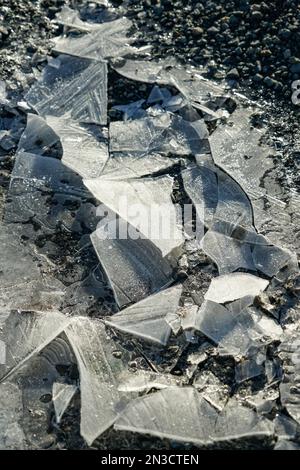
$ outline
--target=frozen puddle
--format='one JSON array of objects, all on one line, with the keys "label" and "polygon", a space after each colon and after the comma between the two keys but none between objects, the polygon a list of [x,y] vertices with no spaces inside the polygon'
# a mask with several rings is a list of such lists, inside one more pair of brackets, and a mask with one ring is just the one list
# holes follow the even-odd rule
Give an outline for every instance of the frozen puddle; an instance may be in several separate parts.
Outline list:
[{"label": "frozen puddle", "polygon": [[[283,198],[274,174],[274,150],[265,144],[266,127],[254,123],[261,110],[219,84],[205,78],[205,70],[178,64],[172,59],[152,60],[149,47],[138,47],[132,33],[133,23],[102,1],[101,23],[83,20],[79,12],[65,6],[54,21],[63,25],[63,35],[54,40],[53,55],[25,97],[28,105],[27,126],[22,129],[6,196],[0,228],[0,449],[40,449],[55,444],[55,429],[62,427],[71,407],[80,408],[80,430],[83,446],[95,446],[108,429],[144,434],[201,447],[228,446],[238,448],[245,439],[250,446],[258,440],[264,448],[288,449],[297,448],[297,427],[300,423],[299,378],[299,272],[297,256],[299,241],[296,215],[300,206],[297,197]],[[128,81],[148,83],[138,100],[118,103],[107,91],[114,75],[125,88]],[[1,83],[2,104],[14,110]],[[49,415],[56,423],[49,432]]]}]

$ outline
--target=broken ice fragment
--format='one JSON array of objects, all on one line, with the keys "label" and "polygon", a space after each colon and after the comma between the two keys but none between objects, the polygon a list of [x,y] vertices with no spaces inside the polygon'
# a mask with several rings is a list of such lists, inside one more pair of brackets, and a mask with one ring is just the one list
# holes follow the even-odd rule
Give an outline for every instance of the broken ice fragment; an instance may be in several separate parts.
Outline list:
[{"label": "broken ice fragment", "polygon": [[151,296],[141,301],[110,317],[105,323],[120,331],[127,333],[150,342],[165,346],[169,339],[171,332],[171,328],[166,319],[167,316],[177,311],[178,306],[182,290],[181,286],[174,286]]},{"label": "broken ice fragment", "polygon": [[266,275],[270,277],[274,276],[286,265],[287,265],[292,256],[292,254],[286,250],[280,248],[275,246],[266,246],[256,245],[253,250],[253,258],[257,269],[262,272]]},{"label": "broken ice fragment", "polygon": [[23,133],[19,142],[18,148],[18,152],[24,152],[39,155],[43,155],[49,151],[51,147],[59,142],[59,137],[52,128],[48,125],[44,119],[37,115],[28,113],[27,116],[27,125]]},{"label": "broken ice fragment", "polygon": [[217,180],[215,172],[211,169],[204,166],[193,166],[181,172],[182,177],[185,190],[195,206],[199,218],[205,226],[210,226],[212,222],[218,202],[218,191]]},{"label": "broken ice fragment", "polygon": [[2,326],[0,333],[1,339],[6,341],[6,360],[5,365],[0,365],[0,377],[1,381],[11,375],[33,356],[42,350],[48,344],[61,333],[70,322],[69,318],[58,312],[52,311],[48,312],[12,312]]},{"label": "broken ice fragment", "polygon": [[115,429],[148,434],[181,442],[189,442],[199,445],[213,444],[219,441],[229,441],[246,437],[261,436],[271,436],[273,432],[271,423],[265,419],[259,417],[255,412],[235,402],[229,402],[220,413],[194,389],[190,387],[171,387],[132,401],[115,423]]},{"label": "broken ice fragment", "polygon": [[201,153],[201,149],[205,144],[208,135],[205,123],[201,120],[194,123],[190,123],[171,113],[164,112],[155,116],[149,116],[145,118],[129,121],[117,121],[111,123],[109,131],[111,140],[109,149],[113,152],[138,152],[143,154],[147,154],[153,152],[169,155],[193,155]]},{"label": "broken ice fragment", "polygon": [[296,422],[287,416],[281,413],[282,414],[277,414],[274,421],[275,425],[275,432],[279,439],[292,439],[296,437],[297,432],[297,428],[298,426]]},{"label": "broken ice fragment", "polygon": [[235,379],[237,383],[241,383],[247,380],[260,375],[264,373],[264,365],[258,362],[257,363],[257,358],[252,358],[244,360],[243,360],[236,365],[235,372]]},{"label": "broken ice fragment", "polygon": [[283,439],[279,439],[275,446],[273,450],[285,451],[289,451],[294,450],[299,451],[300,449],[299,444],[298,444],[295,442],[290,441]]},{"label": "broken ice fragment", "polygon": [[121,181],[120,180],[112,181],[103,178],[85,180],[84,183],[94,197],[104,204],[108,208],[138,230],[142,236],[152,241],[161,251],[164,257],[183,243],[183,235],[177,224],[177,216],[174,204],[172,203],[171,196],[173,184],[173,179],[167,175],[155,178],[133,179]]},{"label": "broken ice fragment", "polygon": [[56,117],[52,116],[47,116],[47,122],[60,138],[63,149],[62,163],[77,173],[83,178],[95,178],[101,175],[104,166],[108,159],[108,147],[105,141],[107,137],[106,129],[90,128],[86,125],[81,124],[71,119],[67,116]]},{"label": "broken ice fragment", "polygon": [[9,382],[0,383],[0,450],[24,450],[26,447],[26,441],[24,433],[21,427],[21,422],[23,415],[22,393],[17,384]]},{"label": "broken ice fragment", "polygon": [[245,243],[241,243],[233,238],[226,236],[214,231],[209,230],[205,235],[201,241],[201,246],[206,255],[207,255],[216,263],[220,275],[232,272],[238,269],[243,268],[247,270],[255,271],[256,269],[253,261],[251,249],[249,245]]},{"label": "broken ice fragment", "polygon": [[122,358],[116,358],[113,352],[116,348],[115,343],[108,338],[106,333],[104,324],[97,320],[81,317],[76,317],[72,322],[65,330],[66,335],[76,356],[80,375],[81,411],[81,422],[80,427],[82,436],[89,445],[101,434],[112,425],[117,416],[116,406],[119,401],[121,396],[118,390],[120,377],[124,370]]},{"label": "broken ice fragment", "polygon": [[76,22],[78,26],[89,28],[90,32],[81,36],[59,37],[55,39],[54,51],[60,53],[82,58],[93,59],[97,61],[109,58],[125,56],[129,54],[135,54],[144,53],[150,49],[149,47],[143,48],[137,48],[130,45],[136,38],[127,36],[129,31],[132,26],[132,22],[127,18],[124,17],[98,24],[96,28],[91,28],[91,23],[80,22],[80,26],[78,19]]},{"label": "broken ice fragment", "polygon": [[92,123],[105,125],[107,121],[107,66],[105,62],[97,61],[92,63],[88,60],[78,59],[67,56],[59,56],[60,66],[58,69],[48,64],[43,71],[41,78],[32,86],[26,97],[29,104],[40,114],[44,117],[48,115],[59,117],[69,112],[72,119],[85,123]]},{"label": "broken ice fragment", "polygon": [[[141,238],[134,240],[129,235],[123,239],[116,238],[112,239],[107,238],[107,233],[104,227],[99,229],[91,235],[91,239],[99,260],[105,271],[115,295],[117,303],[120,308],[133,302],[137,302],[172,283],[172,271],[168,262],[162,258],[160,250],[153,245],[151,241]],[[108,226],[108,233],[114,230],[115,224],[113,220]]]},{"label": "broken ice fragment", "polygon": [[163,389],[172,386],[177,385],[181,385],[183,379],[170,374],[161,374],[146,370],[140,370],[130,375],[126,381],[119,386],[119,391],[128,393],[131,392],[148,392],[152,389]]},{"label": "broken ice fragment", "polygon": [[142,106],[145,102],[146,101],[142,99],[135,102],[133,102],[127,105],[117,105],[112,108],[115,109],[124,113],[124,120],[126,121],[129,119],[136,119],[143,118],[147,115],[146,111],[142,108]]},{"label": "broken ice fragment", "polygon": [[250,274],[242,273],[233,273],[220,276],[213,279],[207,292],[204,299],[219,303],[224,303],[236,300],[249,295],[254,297],[267,288],[269,281]]},{"label": "broken ice fragment", "polygon": [[52,398],[54,406],[56,418],[56,422],[59,424],[63,415],[65,411],[69,405],[73,397],[77,390],[77,386],[71,384],[67,384],[58,382],[53,383]]},{"label": "broken ice fragment", "polygon": [[213,406],[218,410],[221,411],[226,404],[229,397],[229,387],[221,382],[212,372],[203,370],[205,371],[201,371],[197,378],[194,380],[193,385],[201,394],[202,397],[204,398]]},{"label": "broken ice fragment", "polygon": [[[89,32],[96,31],[100,28],[103,28],[102,24],[83,21],[80,18],[79,12],[68,7],[68,6],[64,5],[61,10],[61,11],[56,14],[55,19],[56,22],[68,27],[74,29],[84,32]],[[108,7],[108,2],[104,0],[100,3]],[[98,3],[100,2],[95,2]]]}]

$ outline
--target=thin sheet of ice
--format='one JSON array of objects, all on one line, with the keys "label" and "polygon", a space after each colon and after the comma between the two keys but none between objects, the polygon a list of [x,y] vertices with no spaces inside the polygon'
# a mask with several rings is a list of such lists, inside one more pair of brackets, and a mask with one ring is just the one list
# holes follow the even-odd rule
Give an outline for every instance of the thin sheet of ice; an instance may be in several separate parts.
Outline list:
[{"label": "thin sheet of ice", "polygon": [[[80,17],[79,12],[70,8],[64,4],[60,12],[55,15],[55,22],[56,22],[72,29],[75,29],[84,32],[89,32],[96,31],[103,28],[102,24],[97,23],[93,23],[81,20]],[[108,6],[108,2],[104,0],[101,2],[95,2],[100,3],[105,6]]]},{"label": "thin sheet of ice", "polygon": [[229,403],[220,413],[210,404],[194,389],[190,387],[170,387],[168,388],[135,400],[131,402],[116,422],[114,427],[118,430],[124,430],[148,434],[181,442],[191,442],[197,445],[212,444],[221,441],[229,441],[245,437],[262,436],[272,436],[273,428],[270,422],[259,417],[255,412],[237,403]]},{"label": "thin sheet of ice", "polygon": [[214,97],[225,96],[224,86],[220,86],[209,80],[201,76],[202,71],[193,67],[184,67],[179,64],[173,59],[165,59],[158,61],[137,61],[128,59],[124,62],[116,61],[113,65],[116,71],[124,77],[137,81],[175,86],[182,95],[195,107],[199,109],[204,113],[216,118],[220,117],[224,115],[223,111],[215,111],[207,106],[208,102]]},{"label": "thin sheet of ice", "polygon": [[221,234],[210,229],[204,236],[201,242],[201,247],[205,253],[207,255],[216,263],[220,275],[236,271],[238,269],[243,268],[247,270],[256,271],[252,256],[251,247],[245,243],[241,243],[235,239]]},{"label": "thin sheet of ice", "polygon": [[123,152],[119,152],[111,155],[104,168],[101,175],[101,178],[111,180],[124,180],[144,176],[151,175],[160,171],[170,168],[179,162],[179,158],[173,158],[160,155],[156,153],[144,154],[129,152],[131,153]]},{"label": "thin sheet of ice", "polygon": [[264,365],[258,362],[256,358],[248,358],[250,359],[243,360],[236,365],[235,370],[235,379],[237,383],[241,383],[250,379],[258,376],[262,374],[264,374],[265,370]]},{"label": "thin sheet of ice", "polygon": [[5,365],[0,365],[0,376],[2,381],[21,367],[26,362],[44,348],[48,344],[59,335],[70,322],[70,318],[58,312],[53,311],[45,312],[20,312],[16,311],[11,313],[2,326],[0,332],[1,340],[5,342],[6,346],[6,361]]},{"label": "thin sheet of ice", "polygon": [[167,316],[177,311],[178,306],[182,291],[182,286],[175,286],[148,297],[141,301],[110,317],[105,323],[120,331],[136,336],[150,342],[165,346],[168,342],[172,330],[166,319]]},{"label": "thin sheet of ice", "polygon": [[[98,256],[99,260],[105,271],[114,293],[117,303],[120,308],[134,302],[137,302],[171,284],[173,280],[170,264],[162,258],[160,250],[150,241],[142,238],[135,240],[131,238],[121,239],[116,238],[112,239],[108,238],[105,226],[94,232],[91,236],[92,243]],[[108,224],[108,233],[114,231],[114,222]]]},{"label": "thin sheet of ice", "polygon": [[0,384],[0,450],[24,450],[26,447],[26,441],[24,433],[21,426],[21,422],[23,411],[22,393],[17,384],[8,381]]},{"label": "thin sheet of ice", "polygon": [[211,226],[218,203],[218,189],[216,173],[212,169],[205,166],[194,166],[182,171],[181,173],[185,190],[195,206],[199,219],[203,222],[205,226]]},{"label": "thin sheet of ice", "polygon": [[173,178],[165,176],[154,178],[135,179],[125,180],[110,180],[99,178],[84,180],[86,186],[96,199],[102,203],[113,212],[117,214],[125,221],[140,232],[142,236],[152,241],[161,251],[163,256],[167,255],[183,243],[183,235],[177,223],[177,213],[174,205],[171,199],[171,195],[173,186]]},{"label": "thin sheet of ice", "polygon": [[60,64],[59,68],[48,65],[45,67],[40,78],[31,88],[25,97],[27,101],[38,113],[44,117],[48,115],[59,117],[69,112],[72,119],[85,123],[99,124],[104,125],[107,123],[107,66],[105,62],[99,61],[92,62],[88,60],[62,55],[58,57]]},{"label": "thin sheet of ice", "polygon": [[193,382],[193,386],[200,392],[202,397],[206,399],[210,404],[220,411],[224,408],[229,397],[229,387],[221,382],[218,377],[208,370],[202,370]]},{"label": "thin sheet of ice", "polygon": [[[54,52],[82,58],[91,59],[98,61],[99,60],[136,54],[144,54],[150,50],[150,47],[142,48],[137,48],[130,45],[135,41],[134,37],[128,37],[129,30],[132,26],[132,21],[125,17],[106,22],[100,24],[90,32],[76,37],[71,36],[67,37],[63,36],[54,39]],[[90,23],[86,23],[86,27],[90,29]]]},{"label": "thin sheet of ice", "polygon": [[52,399],[54,406],[57,424],[59,424],[63,415],[70,403],[73,397],[77,390],[77,385],[55,382],[54,381],[52,391]]},{"label": "thin sheet of ice", "polygon": [[219,303],[224,303],[236,300],[249,295],[253,296],[253,298],[266,289],[270,282],[266,280],[247,273],[232,273],[217,277],[213,279],[208,290],[205,295],[205,299],[208,300]]},{"label": "thin sheet of ice", "polygon": [[205,123],[201,120],[190,123],[178,116],[167,112],[163,112],[157,115],[130,121],[120,121],[112,122],[109,129],[110,137],[110,150],[113,152],[138,152],[142,154],[148,154],[152,152],[159,153],[166,155],[193,155],[201,153],[201,148],[205,145],[208,135]]},{"label": "thin sheet of ice", "polygon": [[66,116],[57,117],[47,116],[47,122],[59,137],[63,148],[63,152],[62,163],[77,173],[83,178],[95,178],[101,175],[103,169],[109,157],[108,152],[108,146],[105,141],[107,138],[107,128],[91,128],[77,122]]},{"label": "thin sheet of ice", "polygon": [[288,251],[275,246],[266,246],[256,245],[253,250],[253,259],[255,263],[257,270],[263,272],[266,276],[272,277],[276,275],[279,271],[281,269],[288,264],[288,263],[292,258],[292,254]]},{"label": "thin sheet of ice", "polygon": [[18,152],[22,152],[40,155],[43,155],[48,152],[51,147],[58,142],[59,142],[59,138],[54,129],[48,125],[44,119],[39,116],[34,114],[28,113],[27,116],[27,124],[19,142],[18,148]]},{"label": "thin sheet of ice", "polygon": [[147,115],[146,111],[142,107],[146,100],[142,99],[137,101],[126,105],[117,105],[113,106],[113,109],[115,109],[119,111],[124,113],[124,121],[126,121],[129,119],[138,119],[146,117]]},{"label": "thin sheet of ice", "polygon": [[182,383],[182,378],[169,374],[162,374],[151,371],[145,370],[139,370],[129,376],[127,380],[119,386],[119,391],[128,393],[139,392],[148,392],[152,389],[163,389],[172,386],[180,386]]},{"label": "thin sheet of ice", "polygon": [[97,320],[92,320],[88,318],[76,317],[72,322],[65,330],[66,335],[75,354],[77,360],[80,376],[81,410],[81,418],[80,431],[82,436],[90,446],[95,439],[111,426],[117,417],[116,405],[120,400],[121,396],[118,390],[120,377],[124,372],[125,368],[121,358],[117,358],[113,353],[116,349],[116,345],[111,339],[107,337],[104,324]]}]

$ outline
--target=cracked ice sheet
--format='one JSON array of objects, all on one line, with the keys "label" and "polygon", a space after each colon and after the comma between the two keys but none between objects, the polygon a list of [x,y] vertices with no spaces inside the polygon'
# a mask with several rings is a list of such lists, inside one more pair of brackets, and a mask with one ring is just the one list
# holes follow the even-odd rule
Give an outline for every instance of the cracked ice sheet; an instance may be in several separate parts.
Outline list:
[{"label": "cracked ice sheet", "polygon": [[205,295],[205,299],[218,303],[224,303],[236,300],[248,296],[252,296],[254,298],[267,288],[270,282],[266,280],[247,273],[233,273],[220,276],[213,279],[208,290]]},{"label": "cracked ice sheet", "polygon": [[94,197],[102,203],[109,209],[120,216],[124,221],[139,231],[140,235],[148,239],[161,250],[163,257],[182,245],[184,241],[182,232],[178,226],[176,209],[171,199],[171,195],[173,186],[173,178],[165,176],[155,178],[151,178],[122,180],[108,180],[100,178],[96,179],[84,180],[84,183]]},{"label": "cracked ice sheet", "polygon": [[182,291],[182,286],[175,286],[148,297],[141,301],[110,317],[105,323],[118,330],[132,335],[150,342],[165,346],[167,345],[172,330],[166,319],[170,315],[176,313],[181,295]]},{"label": "cracked ice sheet", "polygon": [[132,401],[115,423],[115,429],[148,434],[181,442],[189,442],[201,446],[223,441],[230,441],[247,437],[259,436],[266,437],[273,435],[273,425],[265,419],[260,417],[253,411],[232,400],[228,403],[220,413],[194,389],[190,387],[170,387],[168,388]]},{"label": "cracked ice sheet", "polygon": [[[63,36],[54,39],[54,46],[53,50],[58,53],[66,54],[73,56],[97,61],[105,59],[125,56],[131,54],[144,54],[150,50],[150,46],[139,48],[130,45],[135,41],[135,37],[128,37],[129,31],[133,24],[128,18],[123,17],[112,21],[105,22],[100,24],[90,32],[77,37],[67,37]],[[91,23],[84,22],[85,28],[91,28]]]},{"label": "cracked ice sheet", "polygon": [[184,68],[172,59],[158,61],[140,61],[127,59],[125,62],[117,61],[112,65],[118,73],[123,76],[132,80],[150,83],[175,86],[178,90],[192,105],[206,114],[214,118],[218,118],[224,116],[224,111],[220,110],[215,111],[208,107],[208,102],[217,97],[225,97],[225,91],[224,87],[218,85],[211,81],[205,79],[200,75],[204,70],[195,69],[194,67]]},{"label": "cracked ice sheet", "polygon": [[51,116],[47,116],[47,122],[59,137],[63,148],[62,163],[77,173],[83,178],[95,178],[101,175],[103,169],[109,157],[108,152],[108,146],[106,142],[108,136],[106,128],[90,128],[73,120],[68,116],[55,117]]},{"label": "cracked ice sheet", "polygon": [[0,334],[0,338],[6,345],[6,361],[4,365],[0,365],[0,379],[2,381],[19,369],[24,364],[43,349],[61,333],[64,329],[70,323],[71,319],[58,312],[53,311],[45,312],[21,312],[15,311],[10,314],[1,327]]},{"label": "cracked ice sheet", "polygon": [[27,101],[38,113],[44,117],[48,115],[59,117],[69,112],[72,119],[83,123],[98,124],[105,125],[107,122],[107,66],[105,62],[97,61],[93,62],[83,59],[60,55],[57,60],[59,61],[59,67],[53,67],[50,63],[45,67],[40,78],[31,88],[25,97]]},{"label": "cracked ice sheet", "polygon": [[114,231],[115,223],[113,221],[108,223],[107,227],[98,228],[91,236],[92,242],[100,262],[105,271],[114,293],[118,306],[121,308],[131,303],[137,302],[171,284],[173,280],[171,267],[167,260],[162,258],[160,250],[150,241],[145,239],[139,238],[135,240],[128,236],[124,239],[115,238],[109,239],[106,235]]},{"label": "cracked ice sheet", "polygon": [[127,374],[121,358],[117,358],[114,354],[116,350],[116,345],[111,339],[107,337],[104,324],[97,320],[93,320],[78,317],[73,319],[72,323],[64,330],[76,357],[79,369],[80,375],[81,409],[81,422],[80,426],[81,434],[88,444],[91,445],[95,439],[113,424],[118,415],[117,406],[123,396],[118,390],[119,385]]},{"label": "cracked ice sheet", "polygon": [[127,380],[119,386],[119,391],[128,393],[139,392],[143,392],[148,393],[152,389],[163,389],[167,388],[171,386],[181,386],[183,381],[181,377],[177,377],[173,375],[169,374],[164,374],[156,373],[152,371],[144,370],[139,370],[129,376]]},{"label": "cracked ice sheet", "polygon": [[201,153],[201,148],[206,145],[208,134],[206,126],[203,120],[196,121],[191,123],[178,116],[166,112],[162,112],[156,116],[150,116],[141,119],[129,121],[120,121],[112,122],[109,129],[110,139],[110,152],[138,152],[144,155],[153,152],[168,155],[170,154],[179,156],[190,155],[195,155]]}]

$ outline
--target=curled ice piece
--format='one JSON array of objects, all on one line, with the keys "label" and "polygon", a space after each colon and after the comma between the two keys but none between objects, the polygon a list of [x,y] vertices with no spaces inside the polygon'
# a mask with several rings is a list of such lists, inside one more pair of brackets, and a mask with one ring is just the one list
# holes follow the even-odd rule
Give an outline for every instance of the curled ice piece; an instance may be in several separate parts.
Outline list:
[{"label": "curled ice piece", "polygon": [[6,360],[5,365],[0,365],[0,378],[1,382],[17,370],[31,358],[38,353],[61,333],[72,320],[59,312],[51,311],[49,312],[12,312],[1,327],[0,334],[0,338],[6,342]]},{"label": "curled ice piece", "polygon": [[177,223],[177,214],[171,196],[173,185],[173,179],[167,175],[155,178],[121,180],[110,180],[101,178],[84,180],[86,186],[96,199],[103,203],[109,209],[120,216],[127,223],[138,230],[142,236],[148,239],[161,250],[163,257],[167,255],[180,246],[183,242],[183,235]]},{"label": "curled ice piece", "polygon": [[241,243],[235,239],[221,234],[210,229],[204,236],[201,242],[201,246],[206,255],[207,255],[216,263],[220,275],[236,271],[238,269],[243,268],[247,270],[256,271],[252,256],[251,247],[245,243]]},{"label": "curled ice piece", "polygon": [[194,205],[199,218],[205,226],[210,226],[212,222],[218,203],[218,191],[217,178],[215,173],[212,169],[205,166],[193,166],[181,172],[185,191],[191,199]]},{"label": "curled ice piece", "polygon": [[57,382],[54,381],[52,391],[52,398],[54,406],[56,418],[56,422],[59,424],[63,415],[70,403],[73,397],[77,390],[77,386],[75,385]]},{"label": "curled ice piece", "polygon": [[192,387],[170,387],[168,388],[132,401],[115,423],[115,429],[148,434],[181,442],[189,442],[200,446],[223,441],[227,441],[256,436],[272,436],[273,428],[270,422],[260,417],[253,411],[235,402],[229,402],[220,413]]},{"label": "curled ice piece", "polygon": [[253,298],[266,289],[270,282],[266,280],[247,273],[232,273],[217,277],[213,279],[208,290],[205,295],[205,299],[208,300],[219,303],[224,303],[233,301],[249,295],[253,296]]},{"label": "curled ice piece", "polygon": [[31,88],[25,97],[27,101],[38,113],[44,117],[50,115],[58,117],[70,112],[71,119],[84,123],[88,123],[105,125],[107,121],[107,66],[105,62],[99,61],[92,62],[88,60],[71,57],[62,55],[58,58],[60,62],[59,68],[47,64],[40,78]]},{"label": "curled ice piece", "polygon": [[91,236],[92,242],[101,264],[105,271],[114,293],[118,305],[121,308],[131,303],[139,301],[171,284],[173,280],[171,266],[162,256],[160,251],[151,241],[142,238],[134,239],[128,235],[124,238],[119,238],[115,235],[111,238],[109,234],[114,232],[115,226],[115,220],[108,223],[107,227],[98,228]]},{"label": "curled ice piece", "polygon": [[178,306],[182,290],[182,286],[174,286],[151,296],[141,301],[110,317],[105,323],[120,331],[127,333],[150,342],[165,346],[168,342],[171,332],[171,328],[166,319],[167,316],[177,311]]},{"label": "curled ice piece", "polygon": [[67,116],[55,117],[51,116],[47,116],[47,122],[59,137],[63,148],[62,163],[77,173],[83,178],[95,178],[101,175],[103,169],[109,157],[108,152],[108,146],[105,141],[107,138],[107,129],[92,128],[71,119]]},{"label": "curled ice piece", "polygon": [[73,319],[72,323],[65,329],[65,333],[77,359],[80,376],[81,410],[81,423],[80,425],[81,435],[90,446],[96,438],[112,425],[117,416],[116,406],[121,397],[118,387],[121,375],[124,373],[125,369],[121,358],[116,358],[113,353],[116,349],[116,345],[107,336],[104,324],[100,321],[82,317],[78,317]]},{"label": "curled ice piece", "polygon": [[109,131],[111,140],[109,149],[113,152],[138,152],[145,154],[152,152],[160,153],[166,155],[193,155],[201,153],[201,149],[207,140],[208,135],[206,126],[203,120],[190,123],[171,113],[164,112],[155,116],[150,116],[141,119],[129,121],[117,121],[111,123]]},{"label": "curled ice piece", "polygon": [[[127,18],[123,17],[112,21],[108,21],[100,24],[90,32],[76,37],[59,37],[54,40],[54,51],[60,53],[82,58],[91,59],[97,61],[110,58],[125,56],[131,54],[143,54],[151,49],[150,47],[142,48],[137,48],[130,45],[135,41],[135,37],[128,37],[129,30],[132,26],[132,22]],[[86,28],[91,28],[91,23],[86,23]]]},{"label": "curled ice piece", "polygon": [[47,154],[52,146],[59,142],[59,138],[52,127],[48,125],[44,119],[39,116],[34,114],[28,113],[27,116],[27,125],[20,139],[18,147],[18,152],[24,152],[38,155],[42,155]]},{"label": "curled ice piece", "polygon": [[182,384],[182,378],[169,374],[161,374],[150,371],[140,370],[129,376],[127,380],[118,387],[119,391],[128,393],[135,392],[148,392],[152,389],[163,389],[171,386],[178,385],[178,386]]}]

